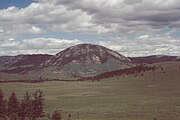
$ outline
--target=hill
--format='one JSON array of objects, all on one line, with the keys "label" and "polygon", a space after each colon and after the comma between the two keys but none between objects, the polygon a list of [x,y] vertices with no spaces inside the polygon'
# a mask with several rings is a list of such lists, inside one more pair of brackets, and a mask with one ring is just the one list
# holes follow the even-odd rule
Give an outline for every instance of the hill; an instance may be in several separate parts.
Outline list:
[{"label": "hill", "polygon": [[73,46],[66,49],[62,51],[51,57],[37,67],[39,68],[27,73],[29,74],[33,74],[40,77],[41,76],[45,78],[56,79],[75,79],[86,76],[93,76],[104,72],[121,69],[128,68],[134,66],[134,65],[131,61],[131,60],[120,54],[119,53],[109,49],[102,46],[89,44],[78,44],[80,45]]},{"label": "hill", "polygon": [[110,77],[123,75],[121,76],[127,76],[127,74],[137,74],[141,72],[150,71],[158,69],[163,69],[155,64],[162,63],[179,61],[180,57],[176,56],[171,56],[159,55],[140,57],[130,57],[128,58],[122,55],[115,51],[109,49],[105,47],[99,45],[87,44],[81,44],[74,46],[72,46],[54,55],[39,54],[35,55],[28,55],[6,56],[0,56],[0,79],[11,81],[9,80],[21,80],[25,81],[32,80],[40,81],[49,80],[90,80],[95,80]]},{"label": "hill", "polygon": [[176,56],[172,56],[162,55],[153,55],[151,56],[137,57],[129,57],[129,58],[133,63],[137,64],[148,63],[149,64],[162,62],[173,61],[180,61],[180,57]]},{"label": "hill", "polygon": [[0,59],[0,68],[1,72],[12,74],[22,74],[26,72],[36,68],[38,66],[43,62],[52,56],[53,55],[41,54],[36,54],[32,55],[25,55],[9,56],[1,56]]}]

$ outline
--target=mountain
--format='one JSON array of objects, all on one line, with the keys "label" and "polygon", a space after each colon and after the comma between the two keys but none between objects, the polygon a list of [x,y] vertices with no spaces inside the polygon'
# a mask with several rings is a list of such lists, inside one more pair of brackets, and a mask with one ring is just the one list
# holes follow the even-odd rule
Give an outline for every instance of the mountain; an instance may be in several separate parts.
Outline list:
[{"label": "mountain", "polygon": [[58,53],[54,56],[53,56],[48,60],[41,64],[41,67],[58,66],[63,66],[67,64],[85,64],[92,63],[99,64],[103,64],[107,62],[111,59],[117,60],[117,61],[122,63],[125,64],[131,63],[130,59],[129,59],[118,53],[109,49],[99,45],[85,44],[78,44],[80,45],[73,46],[66,49]]},{"label": "mountain", "polygon": [[53,55],[34,54],[36,55],[26,55],[10,56],[1,56],[0,59],[0,68],[1,72],[8,73],[18,73],[18,74],[26,72],[35,68],[41,64],[43,62],[52,56]]},{"label": "mountain", "polygon": [[72,79],[87,76],[93,76],[98,74],[101,73],[114,70],[128,68],[133,66],[135,65],[131,63],[131,60],[120,54],[119,53],[102,46],[98,45],[88,44],[78,44],[80,45],[73,46],[66,49],[62,51],[51,57],[44,62],[37,67],[39,68],[32,71],[28,73],[30,74],[34,74],[40,77],[41,76],[46,78],[57,79]]},{"label": "mountain", "polygon": [[129,57],[129,58],[133,63],[138,64],[146,63],[149,64],[162,62],[173,61],[180,61],[180,57],[176,56],[172,56],[162,55],[152,55],[152,56],[138,57]]},{"label": "mountain", "polygon": [[[120,73],[128,70],[132,71],[136,71],[136,68],[139,69],[137,65],[145,63],[148,64],[163,62],[172,61],[180,61],[180,57],[174,56],[157,55],[144,57],[130,57],[128,58],[116,52],[105,47],[99,45],[87,44],[78,44],[80,45],[72,46],[54,55],[39,54],[33,55],[29,55],[7,56],[0,56],[0,80],[20,80],[28,79],[29,80],[40,80],[38,79],[45,80],[75,80],[83,78],[92,77],[100,75],[108,74],[112,72],[114,76],[114,71],[121,71]],[[8,77],[4,77],[8,75]]]}]

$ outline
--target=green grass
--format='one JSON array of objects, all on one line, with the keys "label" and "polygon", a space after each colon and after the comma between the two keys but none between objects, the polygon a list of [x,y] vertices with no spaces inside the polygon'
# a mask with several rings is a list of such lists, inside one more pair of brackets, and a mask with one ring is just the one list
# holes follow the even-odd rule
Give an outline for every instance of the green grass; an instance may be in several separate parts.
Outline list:
[{"label": "green grass", "polygon": [[[180,76],[179,61],[175,64],[160,64],[163,68],[167,68],[164,71],[158,70],[154,72],[150,72],[144,73],[144,77],[140,75],[136,77],[131,76],[125,77],[116,77],[103,80],[99,82],[57,82],[53,82],[35,83],[37,84],[29,83],[1,83],[0,85],[3,89],[6,96],[9,96],[12,91],[14,90],[19,98],[22,98],[26,91],[33,93],[36,89],[42,89],[45,94],[46,101],[45,112],[47,113],[51,113],[55,110],[62,110],[63,118],[67,120],[66,118],[69,112],[72,114],[72,120],[153,120],[155,117],[158,120],[180,120]],[[42,118],[45,120],[48,118]]]}]

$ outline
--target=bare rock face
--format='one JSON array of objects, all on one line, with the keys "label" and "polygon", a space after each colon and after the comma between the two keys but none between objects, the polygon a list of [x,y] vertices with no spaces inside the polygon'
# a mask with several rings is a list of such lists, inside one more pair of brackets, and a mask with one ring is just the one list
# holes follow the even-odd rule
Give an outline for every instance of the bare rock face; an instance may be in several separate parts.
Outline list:
[{"label": "bare rock face", "polygon": [[76,64],[83,64],[90,63],[103,64],[107,62],[109,61],[107,60],[113,59],[120,62],[125,63],[131,63],[131,61],[129,59],[118,53],[109,49],[99,45],[85,44],[78,44],[80,45],[73,46],[66,49],[58,53],[54,56],[50,58],[50,59],[46,61],[42,64],[41,63],[41,67],[58,66],[64,66],[64,65],[73,63]]}]

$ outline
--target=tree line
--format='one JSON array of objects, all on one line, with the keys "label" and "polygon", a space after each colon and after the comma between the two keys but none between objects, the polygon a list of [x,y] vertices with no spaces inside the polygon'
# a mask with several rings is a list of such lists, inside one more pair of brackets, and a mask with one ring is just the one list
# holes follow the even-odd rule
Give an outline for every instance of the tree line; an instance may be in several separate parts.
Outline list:
[{"label": "tree line", "polygon": [[27,117],[30,120],[35,120],[40,117],[43,117],[44,110],[43,112],[44,106],[44,95],[42,91],[40,90],[36,90],[31,96],[27,91],[26,93],[21,101],[17,99],[17,97],[14,91],[13,91],[7,101],[4,97],[4,94],[1,88],[0,90],[0,119],[3,120],[8,120],[6,119],[15,120],[25,120]]},{"label": "tree line", "polygon": [[147,71],[156,71],[154,70],[159,69],[155,66],[147,66],[142,64],[142,65],[137,66],[129,68],[117,70],[103,73],[97,75],[92,77],[83,77],[77,80],[81,81],[88,80],[98,81],[102,79],[107,78],[119,76],[126,76],[134,74],[141,73]]},{"label": "tree line", "polygon": [[[17,97],[15,92],[13,91],[8,99],[5,99],[5,97],[2,89],[0,87],[0,120],[35,120],[39,118],[45,117],[44,112],[44,101],[45,101],[43,92],[40,89],[35,91],[31,96],[27,91],[26,93],[23,98],[24,99],[19,100]],[[61,114],[57,111],[56,110],[52,116],[49,116],[49,119],[56,120],[61,120]]]}]

